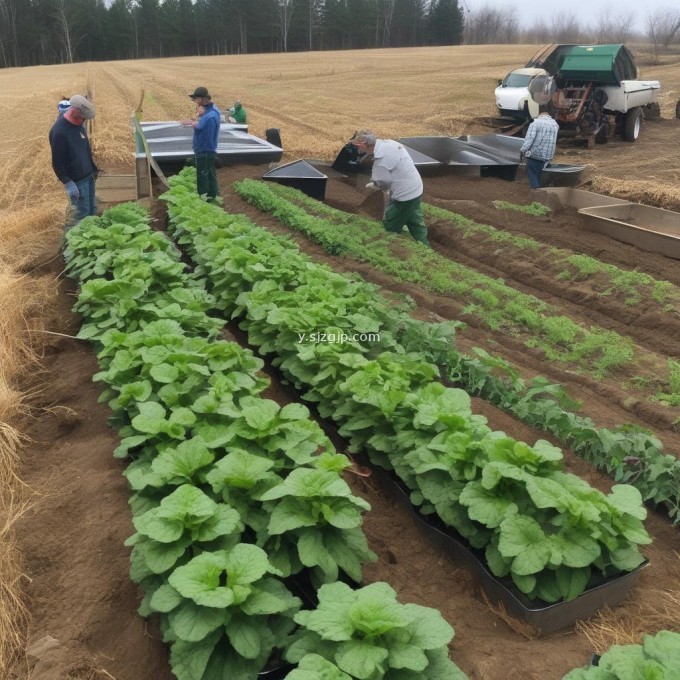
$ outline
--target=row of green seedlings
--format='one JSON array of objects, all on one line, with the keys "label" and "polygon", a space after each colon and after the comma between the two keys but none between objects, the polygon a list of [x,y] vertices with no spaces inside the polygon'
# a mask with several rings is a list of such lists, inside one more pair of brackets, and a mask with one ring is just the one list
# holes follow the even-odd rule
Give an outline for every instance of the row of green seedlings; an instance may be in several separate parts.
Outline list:
[{"label": "row of green seedlings", "polygon": [[[549,433],[586,460],[608,473],[616,481],[634,485],[641,493],[644,500],[666,512],[674,523],[680,522],[680,462],[675,456],[664,453],[662,443],[648,430],[627,423],[611,428],[598,428],[591,419],[573,412],[579,405],[571,400],[560,386],[539,377],[527,385],[510,364],[477,348],[471,358],[457,351],[452,341],[455,330],[454,324],[424,324],[410,325],[402,340],[409,349],[426,352],[425,356],[439,366],[444,377],[470,394],[483,398],[528,424]],[[295,190],[275,184],[267,184],[247,180],[237,184],[237,190],[248,200],[264,210],[271,212],[285,224],[304,233],[332,253],[347,253],[357,258],[361,252],[371,257],[377,267],[390,273],[417,265],[412,258],[420,258],[425,251],[415,243],[408,246],[417,254],[405,260],[402,255],[389,253],[386,245],[392,238],[380,226],[368,220],[356,229],[355,217],[327,207]],[[335,221],[329,222],[309,214],[295,205],[293,201],[312,211],[328,211]],[[347,220],[341,230],[337,223],[339,219]]]},{"label": "row of green seedlings", "polygon": [[[314,263],[289,240],[276,237],[241,216],[228,215],[196,197],[191,169],[171,180],[171,190],[162,196],[167,201],[171,228],[179,242],[188,247],[217,304],[228,317],[238,318],[251,343],[263,353],[276,356],[274,362],[308,401],[315,403],[322,417],[334,419],[354,451],[368,451],[373,463],[394,472],[410,492],[412,502],[425,514],[433,514],[464,537],[472,547],[483,550],[490,570],[498,577],[509,577],[527,598],[547,602],[574,599],[596,580],[636,569],[644,560],[637,545],[651,542],[642,522],[646,515],[639,492],[630,485],[618,485],[606,496],[576,476],[562,472],[562,451],[540,439],[533,447],[491,430],[482,416],[472,414],[469,396],[463,391],[441,385],[437,367],[400,345],[394,333],[399,314],[382,302],[375,288]],[[347,341],[325,343],[319,334]],[[355,333],[370,336],[370,341],[362,343]]]},{"label": "row of green seedlings", "polygon": [[367,263],[400,281],[413,283],[432,293],[452,296],[456,299],[469,301],[462,313],[476,315],[489,329],[524,338],[525,346],[540,349],[549,360],[571,365],[600,379],[612,373],[634,365],[642,375],[653,374],[658,377],[657,357],[636,349],[632,340],[615,332],[593,326],[589,328],[575,322],[545,302],[443,256],[412,241],[386,233],[379,222],[334,209],[295,190],[281,185],[244,179],[234,185],[238,194],[261,211],[270,212],[286,226],[303,233],[319,243],[331,254],[342,254]]},{"label": "row of green seedlings", "polygon": [[[355,583],[361,582],[361,565],[377,558],[369,549],[360,524],[369,503],[353,495],[341,475],[350,461],[336,451],[302,404],[279,405],[259,395],[269,382],[260,373],[262,362],[237,344],[216,339],[224,322],[207,315],[215,300],[179,261],[178,252],[163,235],[150,229],[147,216],[135,205],[112,208],[100,218],[89,218],[67,233],[68,274],[78,280],[82,288],[75,309],[85,318],[79,337],[93,341],[102,370],[94,377],[108,386],[101,396],[115,413],[111,421],[122,437],[114,456],[132,459],[125,473],[133,491],[131,505],[136,532],[126,543],[132,547],[131,575],[145,593],[139,612],[144,616],[159,613],[164,640],[171,645],[171,667],[178,680],[251,680],[277,655],[300,664],[301,672],[328,672],[356,679],[395,678],[466,678],[447,656],[453,630],[435,609],[398,603],[391,586],[379,582],[356,590],[337,580],[343,571]],[[301,612],[301,600],[292,593],[303,572],[318,591],[318,607]]]},{"label": "row of green seedlings", "polygon": [[[495,243],[509,246],[525,255],[538,257],[540,262],[547,261],[562,269],[557,275],[559,279],[570,281],[588,281],[601,296],[608,296],[614,293],[624,295],[624,304],[632,306],[645,302],[656,302],[662,312],[673,312],[680,302],[680,289],[671,282],[658,279],[647,273],[635,270],[627,270],[587,255],[547,244],[527,236],[515,234],[488,224],[482,224],[460,214],[428,204],[424,204],[424,215],[439,220],[444,220],[464,237],[476,235],[484,237]],[[550,213],[550,208],[537,202],[525,206],[503,201],[491,201],[498,210],[511,210],[543,218]]]},{"label": "row of green seedlings", "polygon": [[[512,334],[528,331],[535,334],[524,342],[527,346],[540,348],[550,360],[573,363],[583,368],[593,363],[595,377],[599,379],[611,372],[630,365],[634,358],[634,346],[629,338],[593,327],[588,332],[568,318],[551,313],[551,308],[534,297],[516,292],[499,281],[475,273],[473,296],[480,298],[463,311],[478,314],[493,330],[504,329]],[[340,222],[344,228],[355,229],[354,236],[368,240],[371,249],[362,250],[350,243],[346,250],[343,235],[326,233],[325,225],[304,220],[300,222],[294,214],[292,222],[286,221],[286,225],[303,231],[307,236],[322,235],[324,248],[330,242],[333,252],[341,241],[343,247],[339,252],[368,261],[401,280],[415,282],[430,292],[469,296],[471,286],[461,286],[459,279],[462,273],[472,283],[468,268],[435,255],[433,264],[455,278],[442,282],[437,272],[429,272],[416,262],[410,262],[406,273],[400,265],[404,258],[400,255],[385,269],[383,255],[374,249],[394,243],[394,237],[386,235],[380,224],[372,220],[355,216],[347,222],[347,214],[324,205],[295,190],[277,185],[270,185],[274,192],[312,214]],[[645,287],[648,297],[659,303],[661,311],[673,311],[680,300],[680,290],[670,282],[657,280],[647,274],[627,271],[593,258],[543,244],[538,241],[479,223],[441,208],[424,204],[423,208],[426,216],[446,221],[465,235],[482,234],[496,241],[530,252],[536,251],[566,266],[560,277],[568,280],[592,277],[595,283],[603,273],[611,283],[600,292],[604,296],[616,288],[627,295],[626,304],[638,304]],[[647,369],[630,379],[631,388],[646,388],[651,384],[659,387],[655,397],[662,405],[670,407],[680,406],[680,363],[666,357],[665,371],[656,358],[644,355],[643,363]],[[504,207],[525,208],[537,211],[541,204],[521,206],[495,201]],[[606,347],[609,341],[617,343],[614,347]],[[410,243],[406,249],[415,250],[414,244]],[[423,279],[423,270],[430,274]],[[432,254],[420,254],[429,259]],[[289,221],[290,213],[283,213]]]},{"label": "row of green seedlings", "polygon": [[[616,293],[624,296],[624,304],[632,306],[652,302],[656,303],[661,313],[675,312],[680,301],[680,289],[669,281],[660,280],[646,273],[635,270],[626,270],[589,256],[546,244],[526,236],[522,236],[475,221],[457,213],[424,203],[423,209],[426,216],[444,222],[466,238],[473,236],[480,236],[502,246],[506,245],[539,262],[548,261],[563,269],[557,273],[557,279],[569,281],[587,281],[601,297]],[[680,407],[680,362],[668,357],[666,361],[667,380],[655,397],[663,405],[669,407]],[[533,203],[527,206],[518,205],[502,201],[492,201],[498,209],[519,211],[535,215],[543,215],[542,208],[549,212],[549,208],[539,203]],[[638,376],[632,379],[632,384],[645,386],[658,383],[658,378]]]}]

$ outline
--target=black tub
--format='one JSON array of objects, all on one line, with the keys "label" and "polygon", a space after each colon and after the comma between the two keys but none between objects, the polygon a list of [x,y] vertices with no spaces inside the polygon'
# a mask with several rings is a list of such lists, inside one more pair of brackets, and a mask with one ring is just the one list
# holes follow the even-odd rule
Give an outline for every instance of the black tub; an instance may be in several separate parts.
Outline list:
[{"label": "black tub", "polygon": [[449,556],[455,563],[464,565],[471,571],[493,604],[502,604],[507,612],[513,617],[528,624],[542,634],[548,634],[570,626],[577,620],[587,618],[605,606],[614,607],[625,599],[648,561],[646,561],[633,571],[612,578],[590,587],[575,599],[551,604],[540,601],[531,602],[507,579],[499,579],[490,572],[486,565],[483,552],[470,547],[466,540],[434,516],[426,516],[417,511],[411,503],[408,491],[393,475],[381,469],[371,466],[390,494],[396,501],[412,510],[421,528],[431,542]]},{"label": "black tub", "polygon": [[542,187],[555,186],[575,186],[579,181],[585,166],[577,166],[557,163],[553,163],[543,169],[540,176],[540,184]]},{"label": "black tub", "polygon": [[299,160],[283,165],[279,166],[269,171],[262,176],[262,180],[271,181],[300,190],[307,195],[323,202],[325,195],[327,176],[323,173],[304,160]]}]

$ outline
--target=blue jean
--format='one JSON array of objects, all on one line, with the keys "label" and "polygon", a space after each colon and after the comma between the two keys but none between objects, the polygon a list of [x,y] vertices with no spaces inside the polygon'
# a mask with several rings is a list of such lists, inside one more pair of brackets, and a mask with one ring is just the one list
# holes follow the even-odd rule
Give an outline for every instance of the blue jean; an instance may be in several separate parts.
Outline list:
[{"label": "blue jean", "polygon": [[80,195],[77,201],[70,200],[71,206],[71,217],[67,225],[67,229],[73,226],[82,219],[87,216],[96,215],[95,184],[93,175],[91,175],[74,183],[78,188]]},{"label": "blue jean", "polygon": [[526,158],[526,172],[531,188],[536,189],[540,187],[540,176],[543,169],[547,165],[548,161],[540,160],[528,157],[530,158]]}]

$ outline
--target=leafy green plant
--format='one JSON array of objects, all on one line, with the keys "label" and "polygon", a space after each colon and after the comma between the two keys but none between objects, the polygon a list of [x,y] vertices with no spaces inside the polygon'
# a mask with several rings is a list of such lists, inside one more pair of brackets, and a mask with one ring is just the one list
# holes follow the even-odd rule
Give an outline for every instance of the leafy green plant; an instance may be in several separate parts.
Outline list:
[{"label": "leafy green plant", "polygon": [[654,635],[645,635],[642,645],[614,645],[601,656],[597,665],[586,669],[576,669],[567,674],[563,680],[639,680],[674,680],[680,677],[680,633],[663,630]]},{"label": "leafy green plant", "polygon": [[[318,426],[310,421],[307,408],[293,404],[283,408],[258,396],[269,381],[258,374],[263,362],[236,344],[196,337],[197,332],[213,338],[223,322],[209,317],[199,308],[171,309],[167,295],[186,302],[180,295],[193,288],[213,305],[214,300],[178,263],[175,251],[150,234],[148,224],[135,209],[116,211],[116,220],[130,219],[133,229],[113,225],[107,233],[105,218],[87,218],[71,231],[69,256],[91,294],[82,308],[90,339],[95,339],[102,371],[95,378],[108,385],[100,400],[108,401],[123,440],[115,455],[134,458],[125,474],[134,492],[131,502],[137,532],[127,543],[133,546],[131,576],[146,592],[139,611],[143,616],[159,610],[165,638],[172,646],[171,661],[175,675],[182,680],[217,680],[227,673],[231,680],[254,677],[276,648],[282,649],[293,624],[292,615],[300,605],[279,579],[281,575],[258,546],[238,543],[242,535],[255,540],[250,521],[262,509],[262,528],[267,526],[276,501],[261,502],[248,494],[261,493],[285,481],[285,475],[298,464],[339,476],[349,461],[337,453]],[[366,542],[359,526],[352,526],[346,546],[340,546],[344,530],[337,535],[335,549],[346,562]],[[116,299],[116,292],[134,292],[136,302]],[[365,507],[356,498],[358,515]],[[237,509],[226,500],[241,501]]]},{"label": "leafy green plant", "polygon": [[125,544],[133,546],[132,562],[137,564],[138,574],[142,564],[152,574],[162,574],[171,570],[189,550],[227,549],[238,543],[243,527],[238,512],[227,505],[216,503],[198,488],[190,484],[184,484],[162,499],[159,505],[133,518],[133,523],[137,531]]},{"label": "leafy green plant", "polygon": [[462,680],[466,677],[448,658],[447,646],[453,637],[453,629],[436,610],[413,604],[401,605],[396,600],[396,593],[385,583],[375,583],[355,591],[342,582],[322,586],[318,591],[319,603],[314,611],[302,611],[295,615],[295,621],[302,627],[293,636],[293,640],[286,653],[286,658],[293,662],[301,661],[308,653],[316,654],[335,664],[342,671],[351,677],[361,680],[399,679],[404,680]]},{"label": "leafy green plant", "polygon": [[292,596],[282,582],[271,575],[277,573],[268,561],[266,552],[254,545],[239,544],[227,551],[204,552],[171,573],[166,584],[156,590],[150,600],[150,609],[168,615],[163,638],[171,643],[171,663],[178,680],[195,680],[199,678],[210,678],[218,667],[222,677],[254,677],[269,659],[273,649],[285,647],[287,636],[293,628],[293,616],[300,606],[300,600]]},{"label": "leafy green plant", "polygon": [[335,471],[306,468],[296,468],[282,482],[260,495],[260,500],[271,503],[271,514],[265,531],[261,531],[257,541],[266,551],[271,561],[286,575],[300,571],[303,565],[312,570],[315,582],[328,583],[338,580],[340,568],[357,583],[361,581],[361,564],[377,560],[377,556],[369,548],[361,528],[362,512],[370,509],[370,505],[364,500],[352,494],[348,485]]},{"label": "leafy green plant", "polygon": [[310,653],[301,658],[297,667],[286,675],[287,680],[352,680],[351,676],[345,673],[334,664],[317,654]]},{"label": "leafy green plant", "polygon": [[[275,355],[282,370],[318,407],[321,416],[334,418],[355,449],[366,448],[377,463],[396,471],[424,512],[437,512],[441,519],[464,535],[474,546],[487,549],[498,573],[511,576],[520,589],[531,598],[541,597],[549,601],[575,597],[587,586],[592,572],[607,576],[634,568],[643,560],[636,545],[649,541],[640,522],[640,495],[627,497],[631,507],[618,507],[617,497],[607,498],[587,485],[577,493],[592,494],[593,512],[584,519],[580,514],[578,499],[564,497],[559,502],[535,491],[535,486],[562,472],[554,462],[562,458],[558,449],[527,446],[490,431],[482,418],[471,416],[468,396],[432,382],[438,377],[437,368],[423,359],[421,353],[406,354],[391,332],[375,347],[353,341],[341,345],[300,343],[297,330],[323,326],[337,329],[337,320],[347,318],[354,301],[345,283],[344,297],[326,294],[322,288],[335,287],[340,276],[308,262],[300,266],[301,256],[292,247],[288,258],[281,257],[280,250],[272,251],[274,257],[263,256],[263,263],[250,263],[243,269],[233,265],[241,259],[242,238],[249,244],[254,236],[245,234],[246,222],[211,224],[209,236],[200,222],[188,226],[180,194],[172,203],[173,220],[182,225],[185,242],[193,248],[207,278],[224,283],[233,297],[220,301],[226,311],[238,316],[252,343]],[[612,534],[595,530],[595,547],[579,559],[556,557],[554,565],[540,560],[527,566],[507,540],[500,543],[501,534],[510,529],[479,521],[486,515],[477,502],[484,493],[491,504],[500,503],[535,522],[545,537],[544,544],[564,544],[567,554],[580,537],[571,530],[581,522],[585,533],[600,519]],[[366,328],[396,329],[392,317],[384,316],[380,305],[374,304],[380,324],[370,320]],[[461,504],[462,492],[470,485],[487,481],[488,487],[478,488],[475,503]],[[229,249],[222,248],[219,264],[212,257],[216,243],[229,242]],[[270,237],[252,225],[250,230],[266,242]],[[193,244],[188,240],[192,229],[195,233]],[[551,464],[538,464],[545,456]]]}]

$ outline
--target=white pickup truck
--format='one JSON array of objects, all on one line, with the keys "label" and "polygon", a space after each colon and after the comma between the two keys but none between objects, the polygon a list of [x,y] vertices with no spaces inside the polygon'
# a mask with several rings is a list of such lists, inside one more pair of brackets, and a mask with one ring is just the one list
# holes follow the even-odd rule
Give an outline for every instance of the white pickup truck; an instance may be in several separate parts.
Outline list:
[{"label": "white pickup truck", "polygon": [[[511,71],[499,84],[495,91],[497,109],[502,117],[521,121],[534,119],[538,114],[539,101],[546,102],[551,113],[560,125],[560,136],[584,137],[599,143],[605,142],[615,133],[620,134],[626,141],[633,142],[639,135],[642,119],[659,117],[658,97],[661,82],[654,80],[638,80],[636,67],[632,54],[624,45],[551,45],[539,51],[524,67]],[[538,90],[545,90],[547,82],[551,88],[547,99],[542,100],[534,94]]]}]

